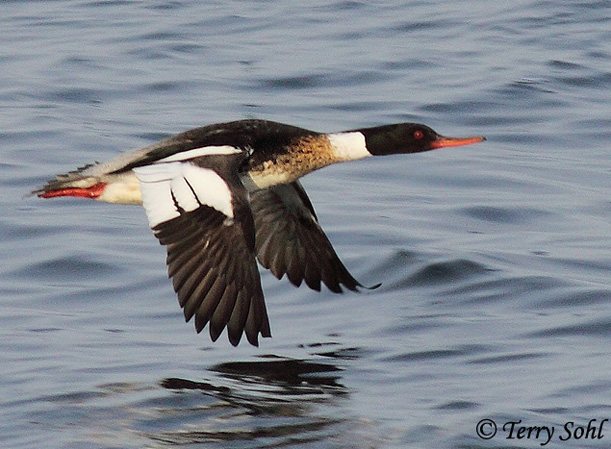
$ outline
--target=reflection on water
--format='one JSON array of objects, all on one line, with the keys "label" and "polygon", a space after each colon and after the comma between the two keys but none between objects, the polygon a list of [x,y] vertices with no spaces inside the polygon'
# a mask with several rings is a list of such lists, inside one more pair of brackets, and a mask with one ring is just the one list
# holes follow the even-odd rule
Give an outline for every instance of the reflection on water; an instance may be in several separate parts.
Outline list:
[{"label": "reflection on water", "polygon": [[[338,388],[343,387],[335,382],[339,377],[336,372],[341,370],[334,365],[302,360],[281,359],[274,356],[267,356],[268,360],[259,362],[229,362],[214,366],[211,370],[219,373],[224,377],[246,383],[259,382],[268,386],[273,385],[280,387],[289,394],[310,394],[309,386],[324,386],[330,388]],[[328,373],[336,373],[334,376]],[[319,392],[318,388],[313,392]]]},{"label": "reflection on water", "polygon": [[[266,447],[308,444],[330,438],[344,422],[343,418],[328,413],[329,407],[348,394],[346,388],[339,382],[341,369],[333,364],[315,361],[286,359],[270,356],[261,360],[221,363],[209,369],[218,376],[206,381],[171,378],[164,379],[160,385],[176,394],[192,396],[188,408],[178,396],[175,404],[170,403],[156,409],[158,415],[156,419],[162,428],[146,433],[151,440],[172,444],[197,444],[209,442],[244,442],[257,447],[265,442]],[[199,401],[193,393],[201,393]],[[172,428],[168,423],[174,423],[177,428]]]},{"label": "reflection on water", "polygon": [[73,435],[69,446],[82,447],[171,447],[175,446],[252,448],[257,447],[310,447],[318,442],[325,442],[325,447],[351,447],[351,436],[361,424],[341,411],[341,402],[349,397],[349,392],[341,382],[342,367],[314,357],[310,360],[303,360],[266,356],[258,360],[221,363],[213,366],[199,379],[165,378],[156,385],[136,382],[118,382],[99,385],[91,391],[65,393],[45,396],[44,402],[53,405],[30,415],[40,427],[71,428],[78,423],[79,432]]}]

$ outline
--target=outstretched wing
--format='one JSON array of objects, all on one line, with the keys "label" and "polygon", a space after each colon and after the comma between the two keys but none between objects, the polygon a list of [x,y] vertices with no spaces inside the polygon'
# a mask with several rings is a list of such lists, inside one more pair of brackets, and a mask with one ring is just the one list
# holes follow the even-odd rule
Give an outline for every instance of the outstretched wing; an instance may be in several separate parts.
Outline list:
[{"label": "outstretched wing", "polygon": [[198,333],[209,323],[210,338],[215,341],[226,326],[230,342],[234,345],[238,344],[244,331],[250,344],[258,345],[258,334],[269,338],[271,334],[254,249],[254,226],[246,191],[238,179],[237,166],[244,159],[242,154],[228,154],[225,150],[222,156],[209,155],[186,161],[168,158],[158,163],[133,169],[141,184],[142,198],[150,225],[155,235],[167,249],[168,272],[187,321],[194,317],[196,329]]},{"label": "outstretched wing", "polygon": [[285,275],[297,287],[304,281],[312,289],[320,291],[322,281],[332,292],[342,293],[342,285],[350,290],[356,291],[358,287],[363,287],[349,272],[339,258],[319,224],[311,202],[299,181],[289,184],[284,184],[251,193],[250,202],[256,228],[256,252],[260,263],[271,271],[279,280]]}]

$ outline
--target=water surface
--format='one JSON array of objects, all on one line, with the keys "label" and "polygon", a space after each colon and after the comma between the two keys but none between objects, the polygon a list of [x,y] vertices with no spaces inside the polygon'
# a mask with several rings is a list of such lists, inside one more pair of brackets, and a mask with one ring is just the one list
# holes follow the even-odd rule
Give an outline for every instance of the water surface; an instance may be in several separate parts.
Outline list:
[{"label": "water surface", "polygon": [[[610,418],[611,256],[611,35],[609,2],[425,2],[315,1],[304,7],[292,2],[89,1],[3,2],[0,39],[0,211],[0,337],[1,395],[0,446],[8,448],[263,448],[392,448],[541,447],[542,439],[510,439],[502,424],[521,420],[525,426],[555,426],[556,432],[548,447],[609,447],[611,423],[598,438],[558,440],[567,421],[579,425]],[[377,158],[327,168],[303,179],[326,232],[349,269],[364,284],[384,283],[378,290],[342,295],[298,289],[262,273],[274,339],[264,339],[260,348],[230,346],[224,336],[215,345],[184,323],[164,267],[165,254],[148,228],[142,208],[64,199],[45,201],[25,196],[51,176],[96,160],[100,161],[194,126],[248,117],[271,119],[321,131],[331,131],[403,121],[420,121],[447,135],[486,135],[487,143],[406,157]],[[475,432],[478,421],[494,419],[499,429],[493,440],[481,440]]]}]

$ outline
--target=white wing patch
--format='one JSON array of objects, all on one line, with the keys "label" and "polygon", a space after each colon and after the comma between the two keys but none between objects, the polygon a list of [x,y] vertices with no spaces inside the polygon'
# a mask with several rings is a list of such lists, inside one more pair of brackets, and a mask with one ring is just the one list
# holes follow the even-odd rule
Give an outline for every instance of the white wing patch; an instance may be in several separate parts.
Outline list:
[{"label": "white wing patch", "polygon": [[170,182],[170,189],[174,197],[180,208],[186,211],[191,211],[196,209],[201,205],[194,193],[194,188],[190,182],[185,178],[185,174],[183,172],[182,176],[175,177]]},{"label": "white wing patch", "polygon": [[180,216],[179,210],[175,203],[186,212],[192,211],[203,205],[211,207],[233,219],[232,195],[228,185],[214,170],[199,167],[187,162],[170,162],[134,168],[134,171],[141,185],[142,201],[146,212],[150,227],[153,228],[159,224]]},{"label": "white wing patch", "polygon": [[198,167],[191,164],[184,164],[183,171],[183,181],[186,180],[193,190],[198,200],[202,205],[206,205],[214,208],[228,217],[233,218],[232,194],[227,183],[213,170]]},{"label": "white wing patch", "polygon": [[163,163],[167,162],[184,161],[203,156],[236,154],[242,152],[242,150],[229,145],[225,145],[223,146],[209,146],[197,148],[186,151],[180,152],[159,160],[156,162]]},{"label": "white wing patch", "polygon": [[135,168],[133,170],[140,182],[142,199],[150,226],[152,228],[163,222],[168,221],[180,215],[174,204],[172,197],[170,184],[173,177],[180,176],[179,162],[171,164],[157,165],[152,165]]}]

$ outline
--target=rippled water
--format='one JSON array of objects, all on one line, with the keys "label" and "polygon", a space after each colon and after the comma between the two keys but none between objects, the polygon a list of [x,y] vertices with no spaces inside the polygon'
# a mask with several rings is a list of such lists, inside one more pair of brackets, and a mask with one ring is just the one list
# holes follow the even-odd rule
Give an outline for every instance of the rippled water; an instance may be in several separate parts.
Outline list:
[{"label": "rippled water", "polygon": [[[611,413],[610,349],[611,325],[611,8],[607,1],[425,2],[314,1],[303,7],[295,2],[59,1],[5,1],[0,8],[0,107],[0,243],[4,257],[0,266],[0,446],[8,448],[174,448],[403,448],[540,447],[546,438],[509,433],[506,423],[556,428],[548,447],[610,447]],[[274,337],[256,348],[211,342],[184,322],[164,269],[164,251],[151,234],[141,208],[62,199],[47,202],[26,195],[50,176],[195,126],[246,117],[272,119],[325,132],[402,121],[422,121],[445,135],[486,135],[487,143],[406,157],[396,156],[335,166],[310,175],[304,181],[324,228],[348,267],[365,284],[384,283],[376,291],[342,295],[298,289],[262,274]],[[498,432],[492,440],[479,439],[475,426],[483,419],[494,419]],[[594,418],[599,432],[576,432]]]}]

